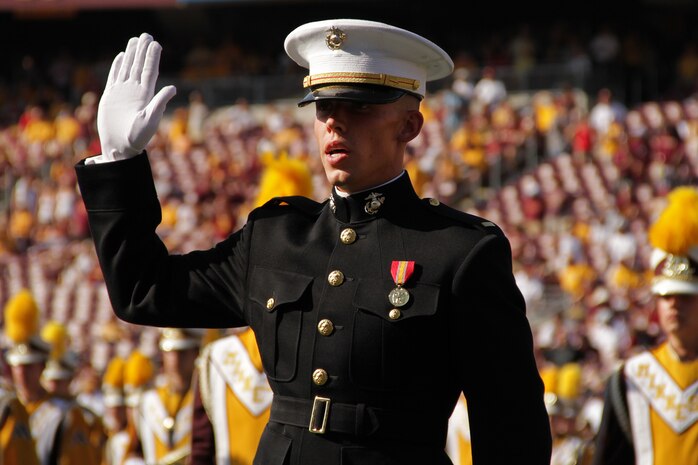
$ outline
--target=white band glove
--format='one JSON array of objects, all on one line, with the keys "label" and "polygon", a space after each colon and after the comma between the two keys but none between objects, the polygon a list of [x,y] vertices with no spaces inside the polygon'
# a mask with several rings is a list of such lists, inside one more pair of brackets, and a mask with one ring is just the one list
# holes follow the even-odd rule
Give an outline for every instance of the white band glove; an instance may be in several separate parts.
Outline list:
[{"label": "white band glove", "polygon": [[156,131],[168,102],[176,93],[175,86],[166,86],[154,96],[154,91],[159,69],[159,62],[162,48],[159,43],[154,41],[151,35],[143,33],[138,38],[134,37],[129,40],[125,52],[120,52],[113,61],[104,92],[99,103],[97,119],[97,127],[102,149],[102,161],[112,161],[126,159],[141,153]]}]

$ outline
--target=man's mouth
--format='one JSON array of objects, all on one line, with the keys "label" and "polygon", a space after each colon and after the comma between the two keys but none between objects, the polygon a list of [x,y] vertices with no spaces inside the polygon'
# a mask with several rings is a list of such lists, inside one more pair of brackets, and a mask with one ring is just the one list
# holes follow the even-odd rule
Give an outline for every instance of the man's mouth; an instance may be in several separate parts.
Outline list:
[{"label": "man's mouth", "polygon": [[344,158],[348,156],[348,152],[347,148],[342,145],[338,143],[328,143],[325,148],[325,155],[328,160],[332,162],[337,162]]}]

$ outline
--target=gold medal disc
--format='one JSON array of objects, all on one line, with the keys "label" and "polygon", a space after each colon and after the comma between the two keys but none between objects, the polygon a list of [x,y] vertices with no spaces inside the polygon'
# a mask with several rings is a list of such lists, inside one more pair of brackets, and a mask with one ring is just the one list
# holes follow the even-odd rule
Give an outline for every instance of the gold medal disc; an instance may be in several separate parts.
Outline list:
[{"label": "gold medal disc", "polygon": [[388,298],[391,304],[397,307],[404,306],[409,300],[410,296],[408,291],[401,287],[397,287],[389,292]]}]

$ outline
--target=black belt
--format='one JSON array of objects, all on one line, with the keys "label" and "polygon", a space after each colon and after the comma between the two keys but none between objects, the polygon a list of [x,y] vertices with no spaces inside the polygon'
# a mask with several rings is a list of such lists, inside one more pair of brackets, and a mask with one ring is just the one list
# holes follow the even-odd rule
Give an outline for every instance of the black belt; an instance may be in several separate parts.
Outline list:
[{"label": "black belt", "polygon": [[417,441],[424,444],[443,445],[443,435],[439,433],[441,428],[433,415],[428,415],[424,412],[390,410],[372,407],[362,404],[350,404],[333,402],[328,398],[316,396],[313,400],[280,396],[274,396],[270,414],[270,421],[306,428],[312,433],[324,434],[329,432],[347,434],[358,438],[389,437],[401,440]]}]

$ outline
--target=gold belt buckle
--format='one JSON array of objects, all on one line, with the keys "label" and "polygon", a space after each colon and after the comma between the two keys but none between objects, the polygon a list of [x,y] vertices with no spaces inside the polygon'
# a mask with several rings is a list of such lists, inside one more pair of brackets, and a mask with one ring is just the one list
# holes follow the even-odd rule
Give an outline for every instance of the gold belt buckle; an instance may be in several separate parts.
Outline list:
[{"label": "gold belt buckle", "polygon": [[326,431],[327,422],[330,406],[330,399],[323,397],[317,396],[314,398],[309,425],[309,431],[316,434],[324,434]]}]

